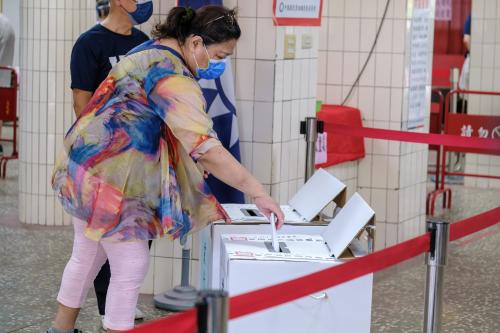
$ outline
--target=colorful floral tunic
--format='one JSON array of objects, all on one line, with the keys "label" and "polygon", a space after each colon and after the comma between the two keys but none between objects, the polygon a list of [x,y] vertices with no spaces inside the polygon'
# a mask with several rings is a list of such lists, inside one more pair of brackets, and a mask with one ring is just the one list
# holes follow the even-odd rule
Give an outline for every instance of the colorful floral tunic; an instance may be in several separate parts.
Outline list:
[{"label": "colorful floral tunic", "polygon": [[226,218],[225,213],[206,185],[202,173],[194,162],[210,148],[220,144],[205,111],[205,101],[199,86],[177,52],[153,41],[144,44],[116,65],[98,89],[78,119],[69,130],[64,140],[64,150],[54,169],[52,185],[66,211],[77,218],[87,221],[86,236],[95,240],[103,238],[122,241],[140,239],[154,239],[166,234],[173,238],[181,237],[192,231],[200,229],[209,222]]}]

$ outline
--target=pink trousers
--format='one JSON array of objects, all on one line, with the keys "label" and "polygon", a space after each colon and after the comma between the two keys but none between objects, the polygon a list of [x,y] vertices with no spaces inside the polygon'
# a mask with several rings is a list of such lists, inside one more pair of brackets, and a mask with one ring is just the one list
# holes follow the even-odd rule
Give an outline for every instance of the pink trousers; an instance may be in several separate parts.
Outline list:
[{"label": "pink trousers", "polygon": [[149,259],[148,241],[113,242],[104,240],[98,242],[91,240],[84,236],[85,222],[73,217],[74,233],[74,241],[72,255],[64,270],[61,285],[57,299],[63,305],[73,308],[81,308],[85,301],[89,289],[100,269],[108,258],[111,270],[111,277],[106,299],[104,323],[107,328],[115,330],[126,330],[134,327],[135,310],[137,303],[140,288],[148,271]]}]

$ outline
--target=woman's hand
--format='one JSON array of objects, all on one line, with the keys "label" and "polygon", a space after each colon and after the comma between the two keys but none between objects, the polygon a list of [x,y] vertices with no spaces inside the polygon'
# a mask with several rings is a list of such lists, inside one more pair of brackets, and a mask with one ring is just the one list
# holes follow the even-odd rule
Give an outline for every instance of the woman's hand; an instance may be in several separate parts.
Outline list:
[{"label": "woman's hand", "polygon": [[253,198],[253,200],[257,207],[263,214],[269,218],[272,212],[277,218],[277,229],[280,229],[284,223],[284,214],[279,206],[266,192],[262,194],[257,196]]},{"label": "woman's hand", "polygon": [[260,211],[269,218],[272,212],[278,218],[277,228],[281,228],[284,222],[284,215],[278,204],[270,197],[259,182],[222,146],[217,145],[211,148],[197,160],[202,165],[203,169],[207,171],[223,182],[243,192],[251,197]]}]

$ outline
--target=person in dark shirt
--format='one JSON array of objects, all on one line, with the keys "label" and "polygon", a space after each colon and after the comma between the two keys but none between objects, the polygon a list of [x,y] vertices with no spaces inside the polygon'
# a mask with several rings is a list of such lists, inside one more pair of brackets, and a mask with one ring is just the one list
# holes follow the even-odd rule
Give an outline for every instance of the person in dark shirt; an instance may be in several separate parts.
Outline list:
[{"label": "person in dark shirt", "polygon": [[81,35],[76,42],[73,48],[71,56],[71,88],[73,92],[73,103],[75,114],[78,117],[96,89],[106,77],[114,64],[115,64],[132,49],[150,39],[141,31],[133,27],[134,20],[129,13],[133,13],[137,5],[135,0],[110,0],[110,13],[101,23],[96,25]]},{"label": "person in dark shirt", "polygon": [[[72,50],[70,66],[71,72],[71,87],[73,95],[73,108],[76,115],[78,117],[100,84],[107,76],[112,67],[133,48],[149,40],[149,36],[132,26],[148,20],[152,13],[152,1],[140,1],[137,5],[135,0],[112,0],[108,1],[96,0],[96,9],[98,17],[103,20],[79,36]],[[106,295],[111,276],[109,262],[105,262],[93,283],[96,295],[99,313],[103,317],[105,313]],[[140,319],[144,316],[137,308],[136,319]],[[110,12],[104,19],[106,11]]]}]

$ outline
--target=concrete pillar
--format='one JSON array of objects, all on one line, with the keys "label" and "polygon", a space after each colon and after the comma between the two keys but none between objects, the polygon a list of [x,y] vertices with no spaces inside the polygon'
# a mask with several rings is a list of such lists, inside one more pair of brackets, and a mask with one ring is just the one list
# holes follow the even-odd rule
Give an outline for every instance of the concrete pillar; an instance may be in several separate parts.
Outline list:
[{"label": "concrete pillar", "polygon": [[70,84],[69,62],[72,46],[79,34],[89,28],[95,21],[95,2],[91,0],[81,1],[66,0],[50,1],[21,0],[19,3],[21,8],[20,65],[21,72],[20,85],[20,113],[19,206],[19,219],[25,223],[47,225],[61,225],[69,222],[50,187],[50,177],[56,157],[61,148],[63,136],[74,120]]},{"label": "concrete pillar", "polygon": [[[345,104],[361,110],[364,126],[389,129],[428,132],[432,62],[435,1],[405,0],[391,0],[376,46],[357,86]],[[425,230],[425,205],[427,166],[427,146],[377,140],[365,139],[366,157],[358,162],[352,162],[333,167],[329,170],[348,184],[349,196],[355,188],[371,205],[377,213],[377,234],[376,249],[380,249],[416,236]],[[385,12],[386,0],[333,0],[325,2],[321,31],[318,73],[318,99],[329,104],[341,104],[366,61]],[[424,70],[425,78],[423,95],[413,100],[422,104],[424,118],[420,123],[423,127],[412,129],[408,119],[411,82],[410,71],[415,60],[412,55],[412,27],[416,25],[417,15],[426,9],[427,16],[419,25],[429,30],[429,40],[420,46],[427,58]]]},{"label": "concrete pillar", "polygon": [[[500,92],[500,2],[493,0],[472,1],[472,16],[470,62],[470,90],[494,91]],[[500,176],[500,157],[496,156],[473,154],[466,154],[465,173],[471,173]],[[500,116],[500,96],[488,96],[468,95],[468,114]],[[465,185],[482,188],[500,188],[500,180],[483,178],[465,177],[464,181]],[[476,136],[479,129],[475,128],[472,136]],[[489,138],[492,138],[492,133],[488,133]],[[493,138],[499,139],[498,133]]]}]

